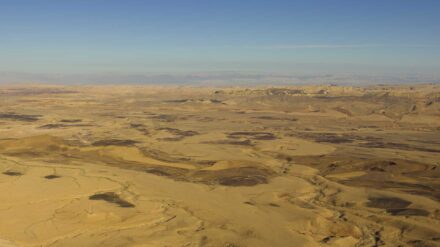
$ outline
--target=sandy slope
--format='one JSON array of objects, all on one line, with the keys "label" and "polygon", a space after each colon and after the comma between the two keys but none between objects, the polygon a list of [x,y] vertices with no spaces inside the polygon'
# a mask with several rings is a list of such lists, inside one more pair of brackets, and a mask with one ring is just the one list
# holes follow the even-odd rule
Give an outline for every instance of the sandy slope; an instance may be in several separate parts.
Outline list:
[{"label": "sandy slope", "polygon": [[0,89],[0,240],[0,246],[319,246],[440,246],[440,88],[435,85],[357,88],[327,86],[280,88],[194,88],[117,86],[81,87],[5,87]]}]

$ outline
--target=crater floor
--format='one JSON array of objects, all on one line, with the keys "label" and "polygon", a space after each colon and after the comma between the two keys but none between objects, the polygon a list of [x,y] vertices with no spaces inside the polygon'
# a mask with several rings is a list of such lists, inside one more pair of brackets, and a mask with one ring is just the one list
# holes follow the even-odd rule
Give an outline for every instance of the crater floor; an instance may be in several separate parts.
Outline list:
[{"label": "crater floor", "polygon": [[202,246],[229,247],[252,246],[440,246],[440,86],[432,85],[351,87],[328,86],[228,88],[136,86],[32,86],[0,86],[0,246]]}]

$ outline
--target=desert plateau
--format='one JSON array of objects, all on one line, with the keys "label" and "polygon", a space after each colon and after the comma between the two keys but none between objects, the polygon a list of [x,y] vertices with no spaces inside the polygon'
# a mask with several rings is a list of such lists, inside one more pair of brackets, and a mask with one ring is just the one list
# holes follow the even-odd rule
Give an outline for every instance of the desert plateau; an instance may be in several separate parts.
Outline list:
[{"label": "desert plateau", "polygon": [[334,85],[225,87],[108,85],[82,86],[17,85],[0,87],[0,246],[179,246],[183,247],[332,246],[440,246],[440,84],[419,84],[412,85],[338,86]]}]

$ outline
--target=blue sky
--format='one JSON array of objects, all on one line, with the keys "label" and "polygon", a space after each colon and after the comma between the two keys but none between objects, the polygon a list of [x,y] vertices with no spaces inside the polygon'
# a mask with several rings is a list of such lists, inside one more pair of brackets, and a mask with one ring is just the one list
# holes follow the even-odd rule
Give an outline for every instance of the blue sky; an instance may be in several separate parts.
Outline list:
[{"label": "blue sky", "polygon": [[272,1],[228,0],[219,1],[205,0],[62,0],[1,0],[0,5],[0,72],[47,74],[101,74],[110,73],[123,74],[186,73],[217,71],[234,71],[246,73],[300,73],[307,74],[340,73],[363,74],[393,74],[398,75],[407,73],[436,75],[440,69],[440,0],[370,0],[366,1],[344,0]]}]

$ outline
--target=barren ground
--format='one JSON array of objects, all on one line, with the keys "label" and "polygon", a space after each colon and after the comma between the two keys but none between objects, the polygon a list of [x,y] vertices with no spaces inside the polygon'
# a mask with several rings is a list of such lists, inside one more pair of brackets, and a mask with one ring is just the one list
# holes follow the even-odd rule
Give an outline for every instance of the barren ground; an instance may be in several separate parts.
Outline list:
[{"label": "barren ground", "polygon": [[215,88],[132,86],[35,86],[2,86],[0,90],[0,246],[214,246],[222,247],[261,246],[440,246],[440,85],[349,87],[327,86],[244,88]]}]

